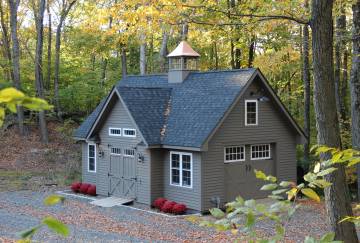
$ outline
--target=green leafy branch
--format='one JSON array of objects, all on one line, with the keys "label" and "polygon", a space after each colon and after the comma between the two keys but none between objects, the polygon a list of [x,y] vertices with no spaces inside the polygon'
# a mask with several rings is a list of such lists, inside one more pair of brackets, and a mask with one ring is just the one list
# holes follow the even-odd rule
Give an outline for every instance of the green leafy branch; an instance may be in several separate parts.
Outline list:
[{"label": "green leafy branch", "polygon": [[[245,233],[251,238],[250,242],[277,242],[284,238],[285,232],[285,227],[299,206],[296,202],[300,193],[316,202],[320,202],[320,197],[315,190],[317,188],[324,189],[332,184],[324,179],[325,176],[334,172],[338,168],[331,167],[331,163],[322,163],[318,162],[314,167],[313,171],[311,171],[304,176],[305,182],[298,185],[295,182],[285,181],[278,182],[277,178],[271,175],[267,175],[263,172],[258,170],[254,170],[255,177],[268,183],[263,185],[260,190],[270,192],[269,198],[276,200],[276,202],[270,205],[261,204],[252,199],[246,200],[239,196],[232,202],[226,204],[226,211],[216,208],[210,210],[211,215],[217,220],[213,221],[202,221],[200,225],[213,227],[219,230],[231,230],[232,234]],[[268,239],[257,239],[255,228],[256,223],[266,219],[274,222],[275,228],[275,235]],[[305,238],[305,242],[335,242],[333,233],[325,234],[320,240],[310,237]],[[347,151],[341,156],[337,155],[341,159],[353,162],[355,151]],[[330,150],[321,149],[329,153]]]},{"label": "green leafy branch", "polygon": [[[327,154],[328,159],[323,161],[316,164],[315,169],[320,170],[320,166],[321,167],[327,168],[323,171],[334,170],[333,166],[339,164],[343,164],[347,167],[351,167],[356,165],[360,163],[360,151],[354,149],[350,149],[342,150],[338,148],[330,147],[322,145],[316,145],[311,148],[311,151],[316,155],[320,157]],[[360,225],[360,216],[347,216],[338,223],[346,222],[346,221],[355,223],[356,225]],[[355,210],[360,210],[360,205],[355,206]]]},{"label": "green leafy branch", "polygon": [[11,87],[12,88],[7,88],[0,90],[0,128],[3,124],[3,122],[5,118],[5,111],[8,110],[14,114],[17,110],[17,106],[21,105],[22,106],[28,109],[35,111],[48,110],[52,109],[52,106],[48,104],[45,100],[39,98],[26,96],[25,94],[20,91],[16,89]]},{"label": "green leafy branch", "polygon": [[[43,218],[40,224],[36,226],[24,231],[19,233],[20,238],[22,239],[17,242],[22,243],[30,243],[33,237],[41,228],[46,227],[57,234],[62,235],[60,236],[67,237],[69,234],[69,230],[68,226],[55,218],[50,216]],[[56,195],[51,195],[44,199],[44,204],[47,206],[51,206],[55,205],[59,203],[63,203],[65,199],[64,197]]]}]

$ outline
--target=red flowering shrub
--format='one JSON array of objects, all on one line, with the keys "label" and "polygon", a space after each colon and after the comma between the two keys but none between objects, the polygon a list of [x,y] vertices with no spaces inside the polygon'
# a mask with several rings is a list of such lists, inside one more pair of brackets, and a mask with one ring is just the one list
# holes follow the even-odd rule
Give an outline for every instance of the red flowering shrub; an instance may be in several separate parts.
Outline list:
[{"label": "red flowering shrub", "polygon": [[161,210],[161,209],[163,206],[167,201],[167,199],[163,198],[157,198],[153,203],[153,207],[157,208],[157,209]]},{"label": "red flowering shrub", "polygon": [[163,206],[162,205],[161,211],[167,213],[172,213],[172,211],[173,207],[176,203],[172,201],[166,201]]},{"label": "red flowering shrub", "polygon": [[87,190],[87,194],[92,196],[96,196],[96,185],[90,185]]},{"label": "red flowering shrub", "polygon": [[71,189],[72,191],[76,193],[78,193],[82,184],[81,182],[74,182],[73,184],[72,182]]},{"label": "red flowering shrub", "polygon": [[176,203],[173,207],[172,209],[172,213],[177,214],[175,215],[180,215],[185,213],[187,209],[186,205],[182,204],[180,204]]},{"label": "red flowering shrub", "polygon": [[86,194],[88,189],[90,185],[91,184],[83,183],[82,183],[80,187],[80,192],[84,194]]}]

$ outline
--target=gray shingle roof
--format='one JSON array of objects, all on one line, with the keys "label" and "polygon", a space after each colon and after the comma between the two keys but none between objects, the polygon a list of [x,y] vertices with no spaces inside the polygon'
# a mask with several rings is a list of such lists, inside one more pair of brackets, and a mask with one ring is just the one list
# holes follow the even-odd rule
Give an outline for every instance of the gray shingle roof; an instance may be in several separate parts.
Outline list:
[{"label": "gray shingle roof", "polygon": [[[190,147],[201,147],[203,143],[219,122],[240,92],[253,75],[256,69],[242,69],[240,70],[200,72],[194,72],[190,73],[183,83],[174,84],[168,83],[167,75],[128,76],[117,84],[117,88],[122,98],[127,106],[145,139],[148,144],[159,144]],[[102,107],[101,103],[83,124],[79,128],[76,132],[77,137],[81,138],[86,136]],[[169,104],[170,112],[166,118],[164,114]]]},{"label": "gray shingle roof", "polygon": [[107,98],[103,98],[98,105],[94,110],[74,132],[73,137],[80,139],[85,139],[90,130],[92,125],[95,121],[98,115],[101,111],[105,103]]},{"label": "gray shingle roof", "polygon": [[164,125],[165,121],[165,116],[164,116],[170,97],[171,93],[171,89],[167,88],[147,88],[125,87],[118,87],[118,90],[123,100],[140,130],[145,140],[149,144],[161,144],[161,138],[160,133]]}]

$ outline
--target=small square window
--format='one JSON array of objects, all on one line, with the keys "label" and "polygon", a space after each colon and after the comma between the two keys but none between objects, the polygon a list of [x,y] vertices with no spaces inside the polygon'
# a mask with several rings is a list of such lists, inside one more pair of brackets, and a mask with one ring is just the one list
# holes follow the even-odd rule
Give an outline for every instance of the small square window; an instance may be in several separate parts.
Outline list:
[{"label": "small square window", "polygon": [[229,147],[225,147],[225,163],[230,162],[244,161],[245,159],[245,147],[243,146],[233,146]]},{"label": "small square window", "polygon": [[116,147],[112,147],[111,150],[111,154],[114,155],[121,155],[121,148]]},{"label": "small square window", "polygon": [[124,156],[129,157],[134,157],[135,155],[135,150],[133,149],[124,149]]},{"label": "small square window", "polygon": [[263,144],[261,145],[252,145],[251,148],[251,159],[253,160],[255,160],[260,159],[258,160],[265,159],[270,159],[271,157],[271,155],[270,144]]},{"label": "small square window", "polygon": [[121,128],[114,128],[110,127],[109,130],[109,136],[121,136]]},{"label": "small square window", "polygon": [[124,128],[123,131],[123,136],[126,137],[136,137],[136,131],[137,130],[133,129]]}]

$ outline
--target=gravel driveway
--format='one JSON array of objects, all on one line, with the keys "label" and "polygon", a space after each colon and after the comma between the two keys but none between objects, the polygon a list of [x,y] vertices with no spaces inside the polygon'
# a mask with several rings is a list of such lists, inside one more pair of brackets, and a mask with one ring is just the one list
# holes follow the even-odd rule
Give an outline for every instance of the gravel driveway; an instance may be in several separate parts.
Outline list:
[{"label": "gravel driveway", "polygon": [[[50,192],[17,191],[19,192],[0,192],[0,241],[4,241],[17,239],[16,232],[22,231],[38,224],[43,217],[51,215],[61,220],[70,226],[71,233],[69,237],[65,239],[57,236],[46,229],[41,230],[34,239],[44,242],[232,242],[235,238],[229,233],[216,231],[208,228],[201,227],[182,218],[172,218],[140,211],[130,208],[124,207],[102,208],[88,204],[89,200],[68,197],[63,205],[58,205],[51,207],[43,206],[42,201]],[[321,205],[316,208],[306,205],[296,213],[297,215],[287,228],[288,242],[298,242],[304,239],[304,235],[323,235],[328,229]],[[264,222],[259,228],[259,234],[263,235],[267,235],[271,227]]]}]

